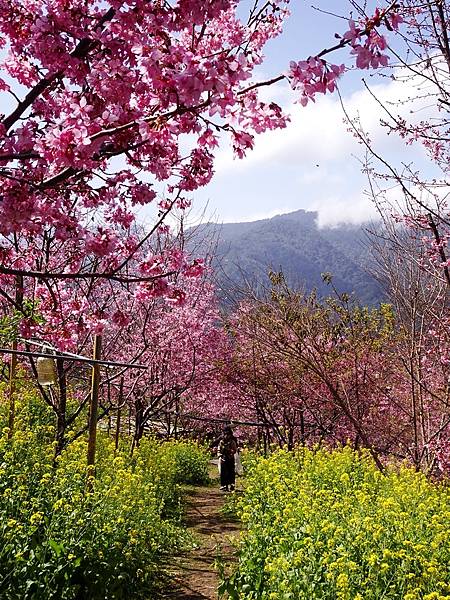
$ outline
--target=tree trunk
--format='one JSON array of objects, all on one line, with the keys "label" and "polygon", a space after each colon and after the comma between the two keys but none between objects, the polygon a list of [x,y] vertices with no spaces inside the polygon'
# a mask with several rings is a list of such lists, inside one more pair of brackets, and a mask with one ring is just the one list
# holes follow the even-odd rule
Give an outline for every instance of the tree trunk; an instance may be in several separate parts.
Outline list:
[{"label": "tree trunk", "polygon": [[[89,413],[88,429],[89,433],[88,442],[87,463],[88,467],[88,480],[87,489],[92,492],[93,486],[93,477],[95,477],[95,464],[96,442],[97,428],[98,406],[98,398],[100,378],[100,367],[97,362],[92,368],[91,393]],[[94,341],[93,358],[97,361],[101,359],[102,339],[102,335],[94,335]]]},{"label": "tree trunk", "polygon": [[140,440],[142,439],[144,431],[144,411],[142,402],[138,398],[135,401],[135,430],[131,450],[131,454],[133,454],[134,449],[139,446]]},{"label": "tree trunk", "polygon": [[120,383],[118,403],[116,420],[115,443],[115,451],[117,451],[119,447],[120,432],[121,422],[121,410],[123,398],[124,377],[121,377]]}]

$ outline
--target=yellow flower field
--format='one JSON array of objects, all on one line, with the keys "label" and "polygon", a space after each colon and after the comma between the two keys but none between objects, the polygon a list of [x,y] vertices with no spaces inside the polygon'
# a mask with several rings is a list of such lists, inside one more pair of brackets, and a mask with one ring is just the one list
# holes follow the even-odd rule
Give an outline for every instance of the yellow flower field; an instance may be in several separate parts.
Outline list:
[{"label": "yellow flower field", "polygon": [[238,569],[221,587],[237,600],[450,600],[450,490],[447,483],[432,483],[422,474],[404,466],[388,468],[386,474],[381,474],[367,455],[355,453],[349,448],[333,451],[321,450],[313,451],[302,448],[293,453],[279,451],[268,458],[252,461],[244,495],[237,506],[246,529],[240,544]]},{"label": "yellow flower field", "polygon": [[7,420],[0,404],[0,599],[5,600],[75,600],[81,598],[92,600],[115,600],[148,599],[154,597],[166,564],[173,552],[191,543],[181,523],[181,483],[201,483],[208,479],[208,454],[193,442],[161,442],[151,439],[143,440],[138,450],[130,457],[129,440],[123,440],[123,451],[115,451],[113,440],[99,432],[98,440],[95,482],[92,489],[86,485],[87,473],[86,459],[87,443],[84,437],[72,441],[53,464],[54,447],[51,417],[33,393],[23,389],[17,404],[16,428],[12,439],[8,438]]}]

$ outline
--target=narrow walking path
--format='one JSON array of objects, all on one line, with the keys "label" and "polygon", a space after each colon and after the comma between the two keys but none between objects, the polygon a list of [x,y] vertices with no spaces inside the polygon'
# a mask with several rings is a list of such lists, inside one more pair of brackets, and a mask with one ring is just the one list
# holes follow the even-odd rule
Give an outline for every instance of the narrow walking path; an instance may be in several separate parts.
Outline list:
[{"label": "narrow walking path", "polygon": [[219,491],[216,486],[192,488],[187,492],[186,525],[196,539],[198,546],[190,552],[175,558],[171,573],[171,578],[174,584],[174,589],[167,592],[166,598],[174,600],[217,600],[218,574],[214,564],[219,557],[226,565],[234,561],[234,549],[232,543],[239,536],[240,524],[220,512],[224,502],[224,493]]}]

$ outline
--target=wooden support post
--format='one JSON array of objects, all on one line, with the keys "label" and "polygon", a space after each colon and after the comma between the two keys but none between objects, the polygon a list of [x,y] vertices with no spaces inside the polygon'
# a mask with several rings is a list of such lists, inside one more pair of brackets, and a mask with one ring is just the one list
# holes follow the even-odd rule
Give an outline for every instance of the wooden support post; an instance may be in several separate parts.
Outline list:
[{"label": "wooden support post", "polygon": [[111,394],[111,383],[112,382],[108,381],[107,390],[108,415],[107,434],[108,438],[110,437],[112,426],[111,407],[112,403]]},{"label": "wooden support post", "polygon": [[[88,489],[92,491],[92,482],[91,477],[95,477],[95,462],[96,440],[97,427],[98,407],[98,397],[100,377],[100,364],[94,364],[92,368],[91,390],[91,394],[89,412],[89,418],[88,429],[89,433],[87,458],[88,472]],[[100,360],[101,356],[102,338],[100,335],[94,335],[94,343],[93,356],[94,360]]]},{"label": "wooden support post", "polygon": [[[10,363],[9,384],[9,404],[8,427],[8,439],[12,438],[14,429],[15,413],[16,408],[15,403],[15,390],[16,384],[15,379],[17,364],[17,355],[12,354]],[[21,310],[23,303],[23,295],[24,281],[22,275],[17,275],[15,279],[15,298],[16,310]],[[12,350],[16,352],[18,347],[17,338],[17,331],[12,344]]]},{"label": "wooden support post", "polygon": [[[17,364],[17,355],[13,354],[12,353],[10,361],[9,384],[9,404],[8,427],[8,439],[11,439],[13,435],[15,416],[15,376]],[[12,349],[17,351],[17,340],[15,339],[12,344]]]},{"label": "wooden support post", "polygon": [[119,445],[120,428],[121,422],[121,409],[123,398],[124,377],[121,377],[120,382],[118,405],[116,418],[116,422],[115,443],[115,449],[117,452]]},{"label": "wooden support post", "polygon": [[67,380],[64,368],[64,360],[60,358],[56,358],[56,366],[58,379],[59,395],[59,401],[57,407],[57,416],[56,439],[57,443],[55,449],[55,465],[56,463],[56,457],[60,455],[65,445],[65,437],[67,422],[66,424],[67,414]]}]

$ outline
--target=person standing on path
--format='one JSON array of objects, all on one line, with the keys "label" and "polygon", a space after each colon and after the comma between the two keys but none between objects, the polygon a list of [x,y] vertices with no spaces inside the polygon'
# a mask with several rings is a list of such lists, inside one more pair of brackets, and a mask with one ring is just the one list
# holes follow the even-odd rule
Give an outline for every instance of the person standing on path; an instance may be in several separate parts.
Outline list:
[{"label": "person standing on path", "polygon": [[219,443],[218,449],[220,472],[220,491],[233,491],[235,487],[235,455],[238,449],[237,440],[230,426],[226,426],[223,431],[223,434]]}]

